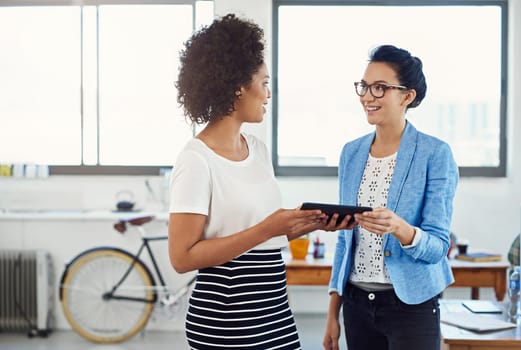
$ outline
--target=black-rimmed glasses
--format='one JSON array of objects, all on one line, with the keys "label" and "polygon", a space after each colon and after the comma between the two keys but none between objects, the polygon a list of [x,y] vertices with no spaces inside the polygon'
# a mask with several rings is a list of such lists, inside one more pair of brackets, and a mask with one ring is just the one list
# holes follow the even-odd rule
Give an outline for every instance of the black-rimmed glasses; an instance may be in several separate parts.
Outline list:
[{"label": "black-rimmed glasses", "polygon": [[379,83],[374,83],[369,85],[362,81],[354,83],[356,94],[362,97],[367,93],[368,89],[374,98],[382,98],[385,94],[385,92],[389,89],[408,90],[408,88],[404,86],[398,85]]}]

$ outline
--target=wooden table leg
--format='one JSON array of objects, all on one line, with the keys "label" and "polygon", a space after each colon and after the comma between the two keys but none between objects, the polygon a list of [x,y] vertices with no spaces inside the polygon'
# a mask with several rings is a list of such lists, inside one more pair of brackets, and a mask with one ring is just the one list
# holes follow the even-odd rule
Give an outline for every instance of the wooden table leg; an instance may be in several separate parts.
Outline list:
[{"label": "wooden table leg", "polygon": [[507,287],[507,280],[506,273],[496,274],[496,279],[495,288],[494,286],[496,298],[498,301],[502,301],[504,298],[506,293]]},{"label": "wooden table leg", "polygon": [[478,300],[479,298],[479,288],[477,287],[472,287],[471,290],[471,299],[474,300]]}]

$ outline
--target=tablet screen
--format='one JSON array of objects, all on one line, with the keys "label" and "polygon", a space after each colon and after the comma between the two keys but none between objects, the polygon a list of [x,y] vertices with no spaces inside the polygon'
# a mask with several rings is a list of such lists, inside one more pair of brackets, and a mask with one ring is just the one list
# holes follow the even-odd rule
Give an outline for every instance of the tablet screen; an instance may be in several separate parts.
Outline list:
[{"label": "tablet screen", "polygon": [[[337,223],[339,223],[344,219],[346,215],[352,215],[356,213],[361,213],[367,211],[372,211],[372,207],[358,206],[354,206],[333,204],[319,203],[310,202],[306,202],[301,205],[301,210],[306,210],[319,209],[330,217],[337,212],[339,214],[339,218],[337,219]],[[351,221],[354,219],[352,217]]]}]

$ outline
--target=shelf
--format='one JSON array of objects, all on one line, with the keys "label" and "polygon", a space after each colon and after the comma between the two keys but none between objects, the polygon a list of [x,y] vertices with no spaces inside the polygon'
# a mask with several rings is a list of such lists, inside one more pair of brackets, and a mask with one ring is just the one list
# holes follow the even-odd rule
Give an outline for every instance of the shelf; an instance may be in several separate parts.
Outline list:
[{"label": "shelf", "polygon": [[112,220],[141,217],[142,216],[155,216],[157,220],[162,220],[166,221],[168,218],[168,212],[150,211],[135,211],[129,212],[105,210],[83,210],[79,209],[55,210],[36,210],[14,209],[0,209],[0,220],[51,220]]}]

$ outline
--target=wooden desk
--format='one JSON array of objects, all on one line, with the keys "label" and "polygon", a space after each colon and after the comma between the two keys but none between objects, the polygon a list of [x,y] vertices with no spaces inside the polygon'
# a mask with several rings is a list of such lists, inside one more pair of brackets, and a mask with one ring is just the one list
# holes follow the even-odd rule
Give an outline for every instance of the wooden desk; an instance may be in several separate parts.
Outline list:
[{"label": "wooden desk", "polygon": [[[497,300],[502,301],[505,295],[507,282],[506,279],[506,273],[509,266],[508,262],[488,262],[478,263],[455,260],[450,260],[450,264],[455,278],[455,283],[450,286],[459,287],[471,287],[471,299],[479,299],[479,287],[490,287],[494,288]],[[331,273],[332,257],[327,257],[323,259],[315,259],[309,254],[305,260],[293,260],[289,254],[284,256],[286,263],[286,267],[287,281],[288,285],[328,285]]]},{"label": "wooden desk", "polygon": [[455,280],[451,287],[471,287],[471,299],[479,299],[479,287],[490,287],[494,288],[497,301],[502,301],[506,293],[507,283],[507,271],[510,266],[509,262],[468,262],[459,260],[451,259],[450,263]]},{"label": "wooden desk", "polygon": [[[441,323],[442,342],[440,350],[517,350],[521,349],[521,325],[516,328],[500,331],[478,333]],[[446,299],[440,299],[440,309],[442,314],[445,312],[470,312],[461,305],[462,300]],[[490,315],[489,317],[506,317],[503,315]]]},{"label": "wooden desk", "polygon": [[286,263],[286,276],[288,285],[329,285],[330,278],[333,259],[330,256],[322,259],[314,259],[309,253],[305,260],[295,260],[289,255],[283,257]]}]

